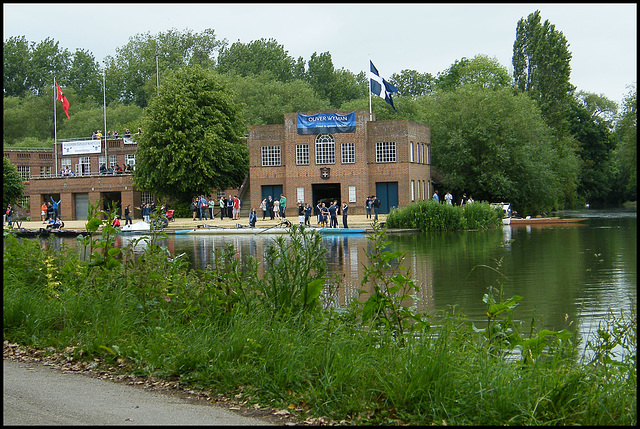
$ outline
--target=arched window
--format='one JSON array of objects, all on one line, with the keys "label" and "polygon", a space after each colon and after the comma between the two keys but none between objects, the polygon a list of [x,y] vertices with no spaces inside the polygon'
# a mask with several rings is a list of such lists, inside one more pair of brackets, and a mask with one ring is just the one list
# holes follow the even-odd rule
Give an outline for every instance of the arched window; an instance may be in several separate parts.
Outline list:
[{"label": "arched window", "polygon": [[329,134],[320,134],[315,138],[316,158],[316,164],[335,164],[335,141],[333,137]]}]

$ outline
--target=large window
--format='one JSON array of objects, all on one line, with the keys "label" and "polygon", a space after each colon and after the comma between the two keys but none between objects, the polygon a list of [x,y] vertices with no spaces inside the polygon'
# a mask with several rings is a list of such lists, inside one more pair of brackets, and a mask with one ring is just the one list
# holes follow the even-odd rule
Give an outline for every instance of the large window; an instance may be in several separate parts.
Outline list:
[{"label": "large window", "polygon": [[264,146],[260,149],[262,149],[262,166],[281,166],[281,150],[280,146]]},{"label": "large window", "polygon": [[18,173],[19,173],[23,180],[28,181],[30,178],[30,166],[18,165],[17,168]]},{"label": "large window", "polygon": [[335,141],[331,135],[327,134],[319,134],[316,138],[315,144],[316,150],[316,164],[335,164]]},{"label": "large window", "polygon": [[356,199],[356,187],[354,186],[349,186],[348,188],[349,198],[349,202],[353,203],[357,202]]},{"label": "large window", "polygon": [[130,167],[134,167],[135,165],[135,154],[125,154],[125,165],[129,165]]},{"label": "large window", "polygon": [[376,162],[381,163],[396,162],[396,142],[376,142]]},{"label": "large window", "polygon": [[65,169],[68,167],[70,170],[71,168],[71,158],[61,158],[61,169]]},{"label": "large window", "polygon": [[141,194],[141,203],[145,204],[149,204],[153,203],[155,199],[154,198],[153,194],[145,191],[144,190]]},{"label": "large window", "polygon": [[297,202],[303,203],[305,202],[304,198],[305,196],[304,187],[297,187],[296,190]]},{"label": "large window", "polygon": [[414,144],[411,140],[409,147],[410,162],[413,163],[414,161]]},{"label": "large window", "polygon": [[41,166],[40,169],[40,177],[51,177],[51,166]]},{"label": "large window", "polygon": [[116,168],[115,167],[117,163],[117,155],[109,155],[109,167],[114,168]]},{"label": "large window", "polygon": [[348,143],[343,143],[341,146],[341,156],[342,162],[343,164],[350,163],[355,163],[355,145],[352,141]]},{"label": "large window", "polygon": [[309,145],[305,144],[298,144],[300,145],[296,145],[296,164],[299,165],[309,165],[310,163],[309,152]]}]

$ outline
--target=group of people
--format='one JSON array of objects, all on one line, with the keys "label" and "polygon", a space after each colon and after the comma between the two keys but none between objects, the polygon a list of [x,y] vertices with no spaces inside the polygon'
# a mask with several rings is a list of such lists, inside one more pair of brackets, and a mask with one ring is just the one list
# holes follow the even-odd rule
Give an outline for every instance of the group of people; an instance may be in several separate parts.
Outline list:
[{"label": "group of people", "polygon": [[341,206],[338,205],[338,201],[334,200],[328,208],[324,202],[319,201],[316,207],[318,215],[318,226],[324,227],[335,228],[339,228],[337,217],[341,209],[342,216],[343,228],[348,228],[347,220],[349,205],[344,201]]},{"label": "group of people", "polygon": [[365,202],[366,218],[371,219],[373,214],[376,221],[378,218],[378,212],[381,204],[379,199],[374,195],[367,197]]},{"label": "group of people", "polygon": [[[102,131],[101,130],[97,130],[92,133],[92,138],[93,140],[100,139],[103,137]],[[118,132],[114,130],[115,131],[107,131],[106,137],[109,138],[119,138],[120,136]],[[131,137],[131,133],[129,129],[125,128],[124,131],[124,136],[125,138],[129,138]],[[142,134],[142,132],[141,128],[138,128],[138,131],[134,134]]]},{"label": "group of people", "polygon": [[286,214],[287,200],[283,193],[281,194],[280,199],[273,199],[270,195],[266,198],[263,199],[259,206],[263,213],[263,220],[265,220],[268,213],[271,220],[283,218],[286,219]]},{"label": "group of people", "polygon": [[131,173],[134,169],[128,164],[127,163],[123,169],[117,162],[115,166],[111,166],[107,167],[104,163],[100,165],[99,169],[99,173],[102,174],[116,174]]},{"label": "group of people", "polygon": [[242,202],[237,195],[230,195],[228,197],[221,196],[218,202],[212,199],[208,201],[203,195],[198,197],[194,197],[190,205],[190,210],[193,215],[193,219],[195,222],[197,216],[199,221],[207,220],[208,216],[212,221],[215,217],[214,210],[218,205],[220,212],[220,219],[222,220],[226,217],[235,220],[239,220],[239,215]]},{"label": "group of people", "polygon": [[[474,201],[472,197],[470,195],[468,198],[464,192],[459,205],[463,206],[467,204],[472,204]],[[444,198],[446,204],[453,205],[453,197],[452,195],[448,190]],[[440,201],[438,190],[435,190],[432,199],[437,203],[441,202]]]},{"label": "group of people", "polygon": [[68,167],[70,166],[67,166],[61,170],[60,173],[61,176],[75,176],[75,173]]}]

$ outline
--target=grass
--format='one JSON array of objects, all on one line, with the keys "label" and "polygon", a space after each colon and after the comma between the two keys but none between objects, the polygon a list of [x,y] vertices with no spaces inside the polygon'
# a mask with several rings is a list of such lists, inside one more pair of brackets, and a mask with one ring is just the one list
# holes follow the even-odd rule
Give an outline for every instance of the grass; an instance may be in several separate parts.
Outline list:
[{"label": "grass", "polygon": [[[505,291],[489,288],[485,298],[488,315],[487,325],[480,328],[471,325],[456,307],[430,316],[398,310],[394,297],[414,287],[401,272],[401,256],[384,253],[384,230],[377,228],[370,238],[376,249],[368,266],[369,278],[378,281],[377,297],[354,302],[342,311],[332,310],[321,291],[331,287],[315,233],[296,229],[290,240],[275,241],[261,275],[255,262],[240,267],[232,248],[215,255],[215,264],[203,271],[191,270],[179,259],[170,259],[166,249],[151,245],[141,257],[126,248],[113,262],[97,264],[79,259],[79,249],[43,250],[38,242],[5,236],[3,283],[3,339],[39,348],[72,349],[75,360],[100,360],[106,366],[122,363],[121,372],[177,380],[185,386],[242,398],[247,403],[293,410],[302,418],[313,416],[350,424],[521,425],[635,425],[637,421],[636,314],[610,315],[587,345],[593,360],[578,359],[568,331],[520,334],[510,318],[520,297],[505,297]],[[627,352],[621,360],[612,355],[616,346]],[[307,281],[286,273],[306,273]],[[97,252],[108,250],[96,243]]]}]

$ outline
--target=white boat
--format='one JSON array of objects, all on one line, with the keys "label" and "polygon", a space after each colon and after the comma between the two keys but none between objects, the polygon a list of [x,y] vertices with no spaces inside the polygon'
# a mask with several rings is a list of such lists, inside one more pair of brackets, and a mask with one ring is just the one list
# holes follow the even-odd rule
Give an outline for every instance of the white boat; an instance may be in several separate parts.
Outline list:
[{"label": "white boat", "polygon": [[489,205],[493,208],[498,208],[502,210],[503,214],[503,225],[510,225],[512,216],[511,207],[510,203],[500,202],[502,203],[492,203]]},{"label": "white boat", "polygon": [[129,224],[124,226],[120,226],[121,232],[132,232],[136,233],[145,232],[150,232],[151,230],[150,224],[144,221],[139,221],[134,224]]}]

